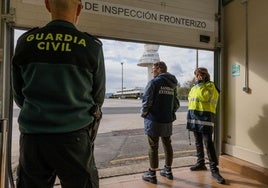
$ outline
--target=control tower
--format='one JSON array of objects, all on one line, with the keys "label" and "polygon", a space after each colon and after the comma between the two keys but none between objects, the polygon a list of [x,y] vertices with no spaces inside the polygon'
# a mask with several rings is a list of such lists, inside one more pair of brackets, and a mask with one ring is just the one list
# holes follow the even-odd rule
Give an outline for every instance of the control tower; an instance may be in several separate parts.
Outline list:
[{"label": "control tower", "polygon": [[158,52],[159,46],[160,45],[146,44],[144,46],[144,52],[142,56],[139,61],[138,66],[147,67],[148,71],[148,76],[147,74],[148,81],[152,79],[152,67],[153,63],[159,62],[160,60]]}]

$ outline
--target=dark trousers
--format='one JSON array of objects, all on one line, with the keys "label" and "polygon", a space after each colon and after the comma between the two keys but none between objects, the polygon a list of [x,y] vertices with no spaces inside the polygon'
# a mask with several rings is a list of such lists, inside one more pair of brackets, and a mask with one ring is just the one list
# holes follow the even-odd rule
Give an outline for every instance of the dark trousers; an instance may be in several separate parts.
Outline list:
[{"label": "dark trousers", "polygon": [[52,188],[54,184],[56,176],[60,179],[61,187],[64,188],[99,188],[99,183],[98,172],[95,164],[93,152],[93,147],[89,137],[88,129],[81,129],[81,130],[69,133],[61,134],[21,134],[20,139],[20,153],[19,164],[17,173],[18,177],[17,182],[17,188]]},{"label": "dark trousers", "polygon": [[205,163],[204,153],[203,142],[204,142],[207,151],[207,155],[210,163],[210,168],[211,172],[217,172],[218,170],[218,161],[217,156],[215,150],[214,144],[212,138],[212,134],[210,133],[204,133],[194,132],[195,141],[197,153],[197,164],[200,165],[204,165]]},{"label": "dark trousers", "polygon": [[[159,140],[160,137],[156,137],[148,136],[149,148],[149,153],[148,151],[149,156],[150,166],[152,168],[158,168],[159,162],[158,156]],[[173,149],[171,143],[171,138],[170,136],[168,137],[161,137],[163,147],[165,154],[165,165],[168,166],[172,166],[173,158]]]}]

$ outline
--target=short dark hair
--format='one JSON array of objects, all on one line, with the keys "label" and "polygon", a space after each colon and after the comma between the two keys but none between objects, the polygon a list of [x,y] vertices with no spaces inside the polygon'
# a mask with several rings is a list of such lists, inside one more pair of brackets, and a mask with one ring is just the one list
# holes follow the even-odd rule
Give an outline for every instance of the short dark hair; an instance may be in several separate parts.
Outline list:
[{"label": "short dark hair", "polygon": [[160,61],[153,64],[153,66],[157,67],[155,68],[160,68],[161,73],[166,73],[167,72],[167,68],[166,64],[162,61]]}]

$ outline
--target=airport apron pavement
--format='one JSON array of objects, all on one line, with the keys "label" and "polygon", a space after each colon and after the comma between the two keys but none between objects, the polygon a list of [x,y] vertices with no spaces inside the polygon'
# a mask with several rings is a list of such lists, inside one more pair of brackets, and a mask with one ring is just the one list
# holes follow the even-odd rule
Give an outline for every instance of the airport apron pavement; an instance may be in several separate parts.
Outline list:
[{"label": "airport apron pavement", "polygon": [[[144,129],[143,118],[140,118],[141,100],[127,99],[105,99],[102,109],[103,113],[103,117],[100,124],[94,147],[94,152],[96,164],[99,171],[100,178],[108,177],[127,174],[139,173],[147,170],[149,166],[148,155],[148,142],[147,137],[144,133]],[[191,132],[191,146],[189,143],[189,139],[188,130],[186,130],[186,116],[188,103],[185,101],[181,101],[181,106],[176,114],[177,118],[173,124],[173,128],[172,143],[174,152],[173,167],[192,165],[196,160],[195,153],[194,138]],[[12,151],[12,169],[16,169],[18,163],[19,149],[19,133],[17,119],[19,113],[19,109],[15,104],[13,108]],[[164,155],[162,145],[160,140],[159,147],[159,167],[164,166]]]}]

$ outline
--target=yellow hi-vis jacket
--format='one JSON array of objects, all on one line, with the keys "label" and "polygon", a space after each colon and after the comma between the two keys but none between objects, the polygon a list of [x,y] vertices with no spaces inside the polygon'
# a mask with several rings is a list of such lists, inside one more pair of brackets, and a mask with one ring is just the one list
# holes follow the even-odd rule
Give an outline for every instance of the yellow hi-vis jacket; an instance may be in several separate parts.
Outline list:
[{"label": "yellow hi-vis jacket", "polygon": [[200,83],[198,84],[193,87],[190,92],[188,96],[188,102],[189,102],[188,106],[188,110],[193,110],[205,112],[210,112],[214,114],[216,114],[216,109],[218,101],[219,95],[219,93],[215,86],[213,82],[209,81],[210,82]]}]

